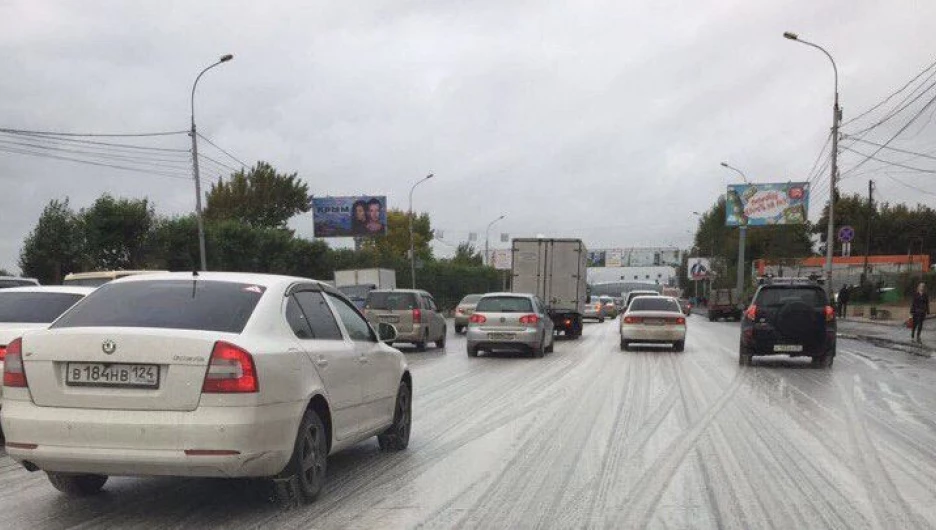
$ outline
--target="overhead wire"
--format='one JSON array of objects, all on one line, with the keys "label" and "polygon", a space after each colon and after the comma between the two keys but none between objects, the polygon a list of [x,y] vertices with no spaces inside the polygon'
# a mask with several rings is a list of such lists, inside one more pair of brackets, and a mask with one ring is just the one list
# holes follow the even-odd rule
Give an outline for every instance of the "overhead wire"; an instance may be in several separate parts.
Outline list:
[{"label": "overhead wire", "polygon": [[[918,79],[936,66],[936,60],[915,76],[899,89],[889,95],[881,101],[865,111],[850,119],[841,124],[841,126],[846,126],[860,119],[881,107],[893,98],[905,90]],[[931,74],[923,83],[932,78],[934,74]]]},{"label": "overhead wire", "polygon": [[242,170],[250,166],[244,162],[216,144],[210,139],[200,133],[196,133],[198,137],[206,141],[207,143],[223,153],[233,160],[242,165]]},{"label": "overhead wire", "polygon": [[106,167],[131,171],[165,177],[189,180],[192,176],[184,176],[178,173],[173,173],[114,164],[93,161],[70,157],[63,156],[17,148],[0,146],[0,152],[4,152],[59,160],[68,161],[102,167]]},{"label": "overhead wire", "polygon": [[0,131],[29,134],[55,136],[78,137],[144,137],[167,136],[189,134],[189,130],[151,132],[139,133],[83,133],[65,132],[47,131],[29,130],[10,128],[0,128]]},{"label": "overhead wire", "polygon": [[177,165],[186,163],[184,160],[158,157],[147,157],[122,153],[113,153],[66,148],[53,145],[44,145],[31,142],[23,142],[4,139],[0,137],[0,144],[18,147],[25,147],[42,150],[66,153],[77,156],[79,155],[91,158],[101,158],[132,163],[151,165],[155,167],[174,168],[185,169]]},{"label": "overhead wire", "polygon": [[131,151],[178,153],[190,153],[190,149],[168,148],[162,147],[142,146],[134,144],[115,143],[81,139],[70,137],[60,137],[43,134],[16,132],[12,132],[6,129],[0,129],[0,135],[17,138],[25,138],[59,144],[73,145],[75,144],[84,145],[90,148],[98,146],[101,149],[111,149]]}]

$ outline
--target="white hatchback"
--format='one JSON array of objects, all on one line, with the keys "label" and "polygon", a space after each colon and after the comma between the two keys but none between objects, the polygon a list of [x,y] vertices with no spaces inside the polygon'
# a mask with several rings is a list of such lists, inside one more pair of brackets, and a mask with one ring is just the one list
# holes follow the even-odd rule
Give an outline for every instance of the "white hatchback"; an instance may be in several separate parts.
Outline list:
[{"label": "white hatchback", "polygon": [[313,500],[323,487],[327,455],[375,435],[384,450],[405,450],[410,436],[412,379],[402,354],[383,343],[396,337],[393,326],[380,325],[380,338],[352,303],[331,286],[312,280],[270,275],[227,273],[171,273],[127,278],[104,285],[59,318],[49,329],[29,333],[7,345],[3,423],[7,454],[31,471],[44,470],[57,490],[80,495],[99,491],[109,475],[164,475],[210,477],[273,477],[278,497]]},{"label": "white hatchback", "polygon": [[620,320],[620,347],[621,351],[627,351],[632,344],[670,344],[676,352],[680,352],[684,350],[687,331],[685,315],[682,311],[677,299],[671,297],[657,296],[636,296],[632,301]]}]

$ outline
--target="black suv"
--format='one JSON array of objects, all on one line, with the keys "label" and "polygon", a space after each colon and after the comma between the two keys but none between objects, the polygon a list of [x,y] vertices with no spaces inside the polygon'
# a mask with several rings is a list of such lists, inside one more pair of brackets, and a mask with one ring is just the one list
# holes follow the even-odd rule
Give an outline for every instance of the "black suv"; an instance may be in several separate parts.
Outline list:
[{"label": "black suv", "polygon": [[747,309],[742,320],[739,359],[739,365],[750,365],[754,356],[774,355],[805,356],[812,357],[814,367],[831,367],[836,353],[836,321],[834,309],[830,306],[827,295],[821,286],[809,280],[789,279],[772,279],[758,288],[751,304]]}]

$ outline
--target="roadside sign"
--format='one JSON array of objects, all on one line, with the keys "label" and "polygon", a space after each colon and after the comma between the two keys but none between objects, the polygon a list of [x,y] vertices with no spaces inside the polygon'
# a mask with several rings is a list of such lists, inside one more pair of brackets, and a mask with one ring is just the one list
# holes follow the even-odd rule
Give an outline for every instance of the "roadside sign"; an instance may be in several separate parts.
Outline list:
[{"label": "roadside sign", "polygon": [[841,227],[838,232],[838,241],[845,243],[849,243],[853,241],[855,234],[853,227],[847,225]]}]

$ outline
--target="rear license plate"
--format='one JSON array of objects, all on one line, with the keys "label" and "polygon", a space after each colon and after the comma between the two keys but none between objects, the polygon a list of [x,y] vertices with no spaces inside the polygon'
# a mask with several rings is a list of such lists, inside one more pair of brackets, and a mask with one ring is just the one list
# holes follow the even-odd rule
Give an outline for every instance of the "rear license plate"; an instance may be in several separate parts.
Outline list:
[{"label": "rear license plate", "polygon": [[776,352],[803,352],[803,345],[775,345],[773,349],[775,353]]},{"label": "rear license plate", "polygon": [[399,316],[395,315],[382,315],[378,317],[381,322],[391,323],[395,323],[399,322]]},{"label": "rear license plate", "polygon": [[644,319],[643,322],[646,325],[662,325],[664,324],[664,320],[660,319]]},{"label": "rear license plate", "polygon": [[515,339],[516,335],[511,333],[489,333],[487,337],[491,340],[511,340]]},{"label": "rear license plate", "polygon": [[159,388],[159,365],[147,364],[120,364],[98,363],[67,363],[66,384],[72,386],[130,387],[153,388]]}]

